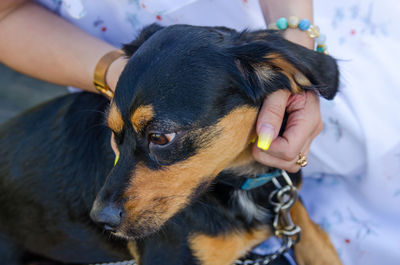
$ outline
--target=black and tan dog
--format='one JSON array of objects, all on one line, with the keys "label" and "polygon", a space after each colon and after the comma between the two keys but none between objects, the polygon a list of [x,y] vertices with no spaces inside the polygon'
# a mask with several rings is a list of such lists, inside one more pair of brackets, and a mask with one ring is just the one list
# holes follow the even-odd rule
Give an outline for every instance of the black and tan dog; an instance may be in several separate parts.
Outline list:
[{"label": "black and tan dog", "polygon": [[[0,129],[0,264],[20,264],[24,253],[28,252],[66,263],[83,263],[108,262],[129,258],[126,243],[140,265],[175,265],[179,264],[228,265],[271,235],[272,207],[266,198],[272,189],[271,183],[247,192],[226,183],[268,172],[269,168],[256,163],[251,156],[250,141],[255,136],[254,127],[258,111],[263,100],[267,95],[279,89],[289,89],[294,93],[310,89],[329,99],[337,92],[338,75],[336,63],[331,57],[308,50],[285,40],[276,33],[264,31],[238,33],[230,29],[179,25],[163,28],[155,24],[144,29],[138,39],[123,48],[130,59],[120,78],[112,104],[98,95],[82,93],[65,96],[41,105],[2,125]],[[303,230],[301,242],[294,247],[298,264],[341,264],[326,234],[312,223],[302,205],[297,202],[291,212],[294,220]],[[113,168],[114,155],[109,145],[112,130],[120,159]],[[300,174],[292,176],[299,186]],[[104,124],[104,111],[109,129]]]}]

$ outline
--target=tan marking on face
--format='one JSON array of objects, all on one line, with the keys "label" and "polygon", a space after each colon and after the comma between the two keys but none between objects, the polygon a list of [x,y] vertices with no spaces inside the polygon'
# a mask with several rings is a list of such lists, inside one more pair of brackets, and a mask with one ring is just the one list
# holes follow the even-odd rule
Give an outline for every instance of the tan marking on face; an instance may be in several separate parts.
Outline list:
[{"label": "tan marking on face", "polygon": [[107,124],[111,130],[118,133],[122,131],[124,124],[120,110],[117,108],[116,104],[113,103],[110,107],[108,112],[107,119],[106,117]]},{"label": "tan marking on face", "polygon": [[263,229],[253,230],[249,232],[235,232],[228,234],[215,236],[211,236],[203,234],[196,234],[189,237],[189,245],[195,257],[200,261],[202,265],[230,265],[234,263],[234,261],[243,256],[255,246],[268,238],[271,234],[270,228],[265,228]]},{"label": "tan marking on face", "polygon": [[134,129],[136,132],[140,132],[146,125],[154,116],[154,110],[152,105],[143,105],[145,106],[140,106],[136,109],[131,117],[131,121]]},{"label": "tan marking on face", "polygon": [[[260,170],[260,167],[255,165],[256,161],[252,153],[253,145],[254,142],[249,142],[248,146],[235,158],[235,160],[230,163],[228,167],[224,169],[235,169],[235,173],[238,168],[240,168],[239,172],[243,172],[242,168],[246,168],[247,167],[252,173],[247,173],[250,174],[257,174],[261,172],[259,171],[254,173],[253,170]],[[251,133],[251,139],[255,139],[257,138],[257,134],[255,128],[256,127],[254,127]],[[264,164],[263,167],[267,167]]]},{"label": "tan marking on face", "polygon": [[192,194],[199,185],[203,183],[209,183],[220,172],[236,159],[236,158],[248,145],[252,138],[252,132],[255,124],[258,111],[256,108],[244,107],[239,107],[224,117],[212,128],[220,133],[212,138],[212,142],[202,149],[195,155],[185,160],[158,170],[152,170],[141,164],[137,166],[133,175],[129,186],[124,195],[125,198],[129,198],[124,205],[126,216],[124,224],[131,227],[135,224],[139,227],[144,226],[152,229],[156,229],[186,205],[189,201]]},{"label": "tan marking on face", "polygon": [[283,70],[278,71],[280,72],[286,76],[289,80],[291,88],[290,88],[292,92],[293,93],[297,94],[302,92],[302,87],[311,85],[311,82],[305,77],[303,73],[302,73],[293,65],[284,59],[278,54],[269,54],[269,55],[265,57],[269,60],[269,63],[278,67]]},{"label": "tan marking on face", "polygon": [[249,144],[235,159],[236,160],[232,161],[229,165],[229,168],[241,167],[253,163],[255,160],[252,154],[252,145]]},{"label": "tan marking on face", "polygon": [[135,241],[129,240],[131,241],[128,241],[127,247],[129,252],[132,256],[138,265],[139,263],[140,265],[140,258],[139,251],[137,245]]},{"label": "tan marking on face", "polygon": [[300,242],[295,245],[294,249],[296,260],[299,265],[314,264],[321,264],[340,265],[342,264],[333,246],[327,233],[311,220],[303,205],[300,201],[297,201],[290,211],[293,222],[301,227],[302,230]]}]

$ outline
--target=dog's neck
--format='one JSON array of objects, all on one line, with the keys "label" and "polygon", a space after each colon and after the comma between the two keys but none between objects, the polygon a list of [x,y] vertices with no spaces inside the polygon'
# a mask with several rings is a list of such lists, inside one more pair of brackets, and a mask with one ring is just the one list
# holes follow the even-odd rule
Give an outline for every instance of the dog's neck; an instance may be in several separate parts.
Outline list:
[{"label": "dog's neck", "polygon": [[[264,222],[272,216],[267,203],[267,197],[268,184],[258,188],[250,190],[245,190],[241,189],[241,184],[247,179],[253,179],[260,175],[270,172],[274,169],[256,161],[252,155],[252,145],[250,145],[238,155],[229,166],[222,171],[216,178],[216,184],[225,190],[229,190],[230,195],[229,202],[230,205],[236,205],[240,210],[248,222],[255,221],[253,220]],[[261,196],[262,200],[259,199]]]}]

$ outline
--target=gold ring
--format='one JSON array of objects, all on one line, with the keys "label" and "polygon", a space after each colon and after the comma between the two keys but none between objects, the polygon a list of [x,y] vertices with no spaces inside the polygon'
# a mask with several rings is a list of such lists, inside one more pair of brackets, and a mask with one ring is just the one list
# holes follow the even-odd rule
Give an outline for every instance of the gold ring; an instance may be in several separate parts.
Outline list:
[{"label": "gold ring", "polygon": [[307,157],[301,153],[299,153],[298,157],[298,161],[297,159],[296,164],[302,167],[304,167],[308,164],[307,159]]}]

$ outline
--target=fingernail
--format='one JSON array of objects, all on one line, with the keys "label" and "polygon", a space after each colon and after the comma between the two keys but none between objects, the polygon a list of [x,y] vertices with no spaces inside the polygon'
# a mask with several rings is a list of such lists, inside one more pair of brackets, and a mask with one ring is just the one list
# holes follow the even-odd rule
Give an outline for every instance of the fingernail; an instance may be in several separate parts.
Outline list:
[{"label": "fingernail", "polygon": [[274,127],[268,124],[265,124],[261,126],[261,127],[258,134],[258,138],[257,147],[265,151],[269,149],[271,143],[274,135]]},{"label": "fingernail", "polygon": [[115,156],[114,167],[115,167],[119,159],[119,154]]},{"label": "fingernail", "polygon": [[251,141],[251,143],[255,143],[255,142],[257,138],[258,137],[254,137]]}]

